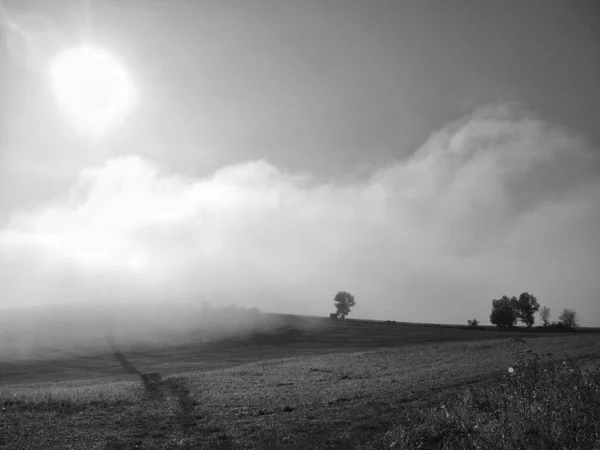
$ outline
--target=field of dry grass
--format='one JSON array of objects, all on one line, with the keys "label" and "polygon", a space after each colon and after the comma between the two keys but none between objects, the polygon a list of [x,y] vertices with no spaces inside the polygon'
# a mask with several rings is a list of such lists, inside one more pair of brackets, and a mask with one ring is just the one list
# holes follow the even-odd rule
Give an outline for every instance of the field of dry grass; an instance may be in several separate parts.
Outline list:
[{"label": "field of dry grass", "polygon": [[[468,388],[495,386],[515,363],[515,355],[508,346],[509,333],[431,328],[356,321],[348,321],[317,328],[297,329],[289,325],[277,332],[202,344],[184,343],[166,348],[130,348],[124,353],[143,371],[161,372],[163,380],[153,389],[147,389],[133,376],[120,373],[118,364],[107,355],[66,357],[55,361],[23,361],[0,365],[0,447],[11,449],[42,448],[106,449],[223,448],[358,448],[390,448],[390,437],[407,411],[422,411],[448,401]],[[554,336],[527,335],[526,339],[537,352],[563,358],[566,353],[585,367],[600,360],[600,337],[596,334],[571,334]]]}]

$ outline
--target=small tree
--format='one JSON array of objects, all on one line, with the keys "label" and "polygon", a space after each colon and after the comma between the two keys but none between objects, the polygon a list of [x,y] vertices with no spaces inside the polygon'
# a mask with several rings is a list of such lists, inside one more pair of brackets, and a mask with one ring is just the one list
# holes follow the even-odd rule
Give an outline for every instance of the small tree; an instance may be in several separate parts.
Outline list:
[{"label": "small tree", "polygon": [[562,322],[565,326],[570,328],[574,328],[578,326],[578,319],[576,311],[566,308],[562,310],[562,312],[558,318],[560,322]]},{"label": "small tree", "polygon": [[515,304],[516,313],[519,320],[527,325],[527,327],[531,327],[534,322],[534,314],[539,310],[540,306],[535,296],[527,292],[523,292],[519,297]]},{"label": "small tree", "polygon": [[480,322],[476,319],[472,319],[474,320],[468,320],[468,325],[471,327],[478,327],[479,323]]},{"label": "small tree", "polygon": [[516,308],[517,298],[515,297],[510,298],[506,295],[499,299],[494,299],[492,302],[492,311],[490,317],[490,322],[500,328],[513,326],[517,320],[517,313]]},{"label": "small tree", "polygon": [[551,313],[551,309],[547,306],[545,306],[540,309],[540,317],[543,322],[544,326],[548,326],[550,321]]},{"label": "small tree", "polygon": [[355,301],[354,296],[349,293],[344,291],[339,291],[334,298],[334,305],[336,309],[336,314],[339,319],[343,319],[351,312],[351,308],[355,306]]}]

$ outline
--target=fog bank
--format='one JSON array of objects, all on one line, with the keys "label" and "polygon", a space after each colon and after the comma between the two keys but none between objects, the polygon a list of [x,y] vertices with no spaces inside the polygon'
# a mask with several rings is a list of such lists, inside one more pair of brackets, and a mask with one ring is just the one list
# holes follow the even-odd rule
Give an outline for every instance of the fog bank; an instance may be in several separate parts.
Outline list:
[{"label": "fog bank", "polygon": [[[167,305],[171,303],[197,308],[205,301],[218,308],[232,304],[274,312],[325,315],[333,311],[332,298],[339,289],[352,292],[358,301],[350,317],[461,324],[474,317],[487,324],[493,298],[530,291],[553,310],[554,319],[565,306],[576,309],[584,326],[600,325],[597,268],[600,262],[600,202],[599,153],[581,136],[508,105],[493,105],[438,130],[406,160],[392,161],[363,180],[319,182],[308,173],[291,173],[262,159],[228,166],[202,179],[165,171],[153,162],[131,154],[82,171],[67,194],[34,210],[14,212],[5,228],[0,231],[0,306],[88,304],[111,315],[126,310],[134,318],[139,304]],[[136,325],[144,332],[156,326],[155,317],[140,317]],[[181,320],[161,313],[165,323],[177,329]]]}]

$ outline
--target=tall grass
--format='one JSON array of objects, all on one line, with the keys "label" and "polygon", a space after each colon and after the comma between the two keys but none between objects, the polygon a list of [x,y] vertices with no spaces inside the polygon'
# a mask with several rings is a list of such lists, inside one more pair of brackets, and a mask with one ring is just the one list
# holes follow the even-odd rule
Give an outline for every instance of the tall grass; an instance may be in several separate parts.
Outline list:
[{"label": "tall grass", "polygon": [[133,382],[111,382],[109,383],[101,383],[79,386],[62,385],[33,387],[14,387],[0,388],[0,410],[10,409],[14,411],[54,411],[71,412],[92,409],[114,407],[120,407],[137,404],[144,392],[143,387]]},{"label": "tall grass", "polygon": [[512,345],[517,359],[495,383],[476,389],[467,388],[456,401],[423,410],[417,409],[405,412],[398,426],[389,432],[375,447],[401,449],[492,449],[507,450],[530,449],[590,449],[600,449],[600,367],[584,367],[567,357],[557,360],[550,353],[542,354],[535,352],[522,339],[512,339]]}]

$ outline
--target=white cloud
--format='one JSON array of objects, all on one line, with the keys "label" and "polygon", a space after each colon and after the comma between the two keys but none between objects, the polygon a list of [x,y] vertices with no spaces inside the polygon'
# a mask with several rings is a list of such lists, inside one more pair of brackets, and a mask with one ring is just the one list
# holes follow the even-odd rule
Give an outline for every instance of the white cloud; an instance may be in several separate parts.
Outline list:
[{"label": "white cloud", "polygon": [[[162,171],[152,162],[136,157],[114,159],[99,167],[84,170],[68,196],[30,212],[14,215],[6,228],[0,232],[0,282],[5,288],[4,303],[79,302],[81,289],[94,293],[98,303],[120,291],[125,303],[125,292],[154,301],[180,298],[257,307],[273,311],[325,315],[333,309],[331,299],[337,290],[350,290],[358,300],[354,315],[402,320],[464,323],[473,316],[487,323],[492,297],[530,291],[557,313],[565,306],[578,310],[584,323],[597,325],[600,318],[591,296],[600,291],[594,269],[599,265],[600,246],[594,236],[600,225],[600,190],[597,151],[576,135],[505,106],[486,108],[433,134],[410,158],[377,170],[369,179],[348,183],[319,184],[307,174],[291,174],[262,160],[225,167],[206,178],[196,179]],[[104,285],[101,295],[95,288]]]}]

